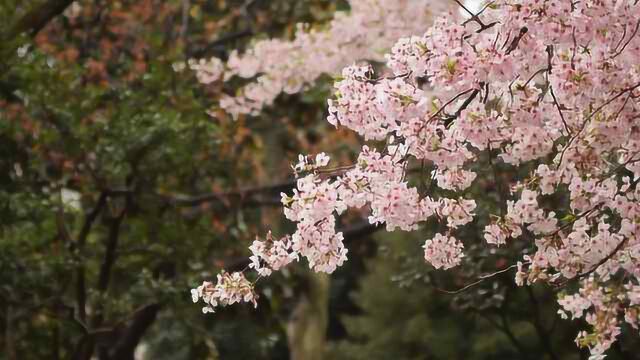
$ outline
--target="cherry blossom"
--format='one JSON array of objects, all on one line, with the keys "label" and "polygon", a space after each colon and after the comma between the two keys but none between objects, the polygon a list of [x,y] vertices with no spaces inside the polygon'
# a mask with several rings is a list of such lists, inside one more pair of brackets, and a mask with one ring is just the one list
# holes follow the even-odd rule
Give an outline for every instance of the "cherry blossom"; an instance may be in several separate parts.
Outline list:
[{"label": "cherry blossom", "polygon": [[270,39],[255,42],[243,52],[233,51],[224,65],[219,59],[211,59],[204,62],[192,61],[191,69],[195,71],[200,82],[208,84],[219,79],[228,81],[236,77],[253,80],[239,90],[237,94],[224,96],[220,101],[220,107],[235,117],[244,114],[257,115],[263,107],[271,105],[280,93],[293,94],[302,91],[314,82],[323,74],[333,75],[340,72],[343,67],[354,61],[361,60],[383,61],[385,52],[401,37],[425,31],[433,18],[433,14],[438,13],[446,6],[444,1],[406,0],[349,0],[350,12],[337,12],[333,20],[320,28],[314,28],[306,24],[298,24],[292,40]]},{"label": "cherry blossom", "polygon": [[[637,328],[639,312],[640,266],[640,96],[640,3],[628,0],[562,2],[547,0],[497,0],[464,20],[451,13],[436,20],[426,32],[402,33],[411,26],[391,32],[402,37],[384,58],[390,73],[375,74],[372,66],[359,64],[348,65],[334,84],[336,95],[328,101],[328,123],[353,130],[370,142],[363,146],[355,164],[331,169],[326,154],[312,160],[303,156],[294,168],[298,181],[292,195],[283,194],[284,215],[296,224],[296,231],[280,250],[286,258],[304,257],[315,271],[332,272],[347,259],[342,234],[335,229],[336,217],[353,207],[367,212],[370,223],[384,223],[387,230],[419,230],[428,219],[434,219],[444,231],[425,242],[425,260],[436,268],[449,269],[461,264],[463,244],[475,240],[462,237],[464,227],[475,221],[486,225],[483,236],[488,246],[508,246],[515,241],[527,250],[516,264],[515,282],[522,287],[541,281],[559,290],[560,316],[583,319],[589,327],[579,333],[575,343],[590,350],[592,359],[602,359],[621,332],[624,322]],[[244,92],[247,98],[261,92],[262,100],[281,91],[298,91],[315,76],[266,89]],[[480,181],[494,184],[491,196],[475,198],[468,190]],[[493,201],[500,211],[478,220],[477,203]],[[258,261],[255,268],[269,263],[266,247],[252,246]],[[430,178],[439,191],[416,186],[412,179]],[[513,170],[513,180],[496,176],[497,166]],[[263,72],[251,61],[242,72],[246,75]],[[276,80],[260,75],[257,82],[270,87]],[[318,33],[302,32],[298,35],[310,42]],[[412,9],[408,2],[398,1],[398,9]],[[353,2],[352,16],[365,9]],[[346,64],[318,57],[333,67]],[[388,6],[393,21],[391,2],[377,1],[379,6]],[[337,28],[346,15],[339,15],[332,25]],[[268,50],[255,46],[255,57]],[[369,41],[361,43],[368,51],[374,49]],[[418,170],[408,171],[415,163],[423,164]],[[199,298],[208,293],[195,289]],[[276,42],[273,49],[285,46]]]},{"label": "cherry blossom", "polygon": [[247,280],[242,272],[237,272],[231,273],[223,272],[217,276],[217,284],[213,286],[213,283],[205,281],[201,285],[196,288],[191,290],[192,299],[195,304],[201,299],[206,305],[202,308],[203,313],[214,312],[215,306],[225,306],[241,302],[250,302],[257,307],[257,296],[251,283]]},{"label": "cherry blossom", "polygon": [[445,270],[459,265],[464,255],[463,255],[462,251],[464,247],[462,243],[461,243],[453,237],[448,237],[441,234],[436,234],[433,239],[427,240],[423,246],[425,250],[424,256],[426,261],[430,263],[433,267],[437,269],[441,268]]},{"label": "cherry blossom", "polygon": [[291,251],[291,238],[287,236],[275,241],[270,231],[266,236],[266,240],[261,241],[257,238],[249,248],[253,255],[250,258],[251,262],[248,267],[253,268],[260,276],[267,276],[271,275],[272,271],[276,271],[289,264],[292,260],[297,260],[298,256]]}]

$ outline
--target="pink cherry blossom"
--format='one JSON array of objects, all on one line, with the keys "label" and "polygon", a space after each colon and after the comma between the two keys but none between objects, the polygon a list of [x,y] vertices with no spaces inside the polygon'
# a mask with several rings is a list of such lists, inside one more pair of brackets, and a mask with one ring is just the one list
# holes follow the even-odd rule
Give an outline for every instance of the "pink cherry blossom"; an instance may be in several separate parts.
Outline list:
[{"label": "pink cherry blossom", "polygon": [[453,237],[448,237],[441,234],[437,234],[431,239],[426,241],[423,247],[425,249],[424,254],[425,260],[431,264],[434,268],[439,269],[441,268],[445,270],[459,265],[464,255],[462,251],[464,247],[463,244]]},{"label": "pink cherry blossom", "polygon": [[[640,305],[640,95],[640,34],[640,5],[626,0],[579,1],[523,0],[497,0],[466,22],[449,12],[426,30],[412,23],[422,19],[410,1],[361,1],[351,1],[353,13],[338,15],[326,34],[302,28],[293,43],[271,40],[257,44],[243,56],[234,54],[227,65],[235,75],[258,78],[238,97],[221,99],[221,105],[230,112],[251,113],[270,103],[280,92],[298,92],[323,72],[331,72],[351,63],[334,82],[335,96],[328,101],[328,123],[351,129],[370,142],[362,148],[355,164],[330,170],[328,156],[301,157],[294,169],[297,179],[296,189],[281,196],[286,218],[296,223],[295,234],[272,243],[257,241],[251,246],[253,266],[263,276],[302,256],[315,271],[331,272],[344,263],[347,253],[342,234],[336,230],[336,218],[350,208],[359,208],[371,223],[385,224],[387,230],[415,230],[432,218],[448,233],[438,234],[424,244],[425,260],[438,269],[447,269],[461,264],[463,244],[456,238],[470,222],[485,224],[484,239],[489,246],[509,246],[516,239],[527,248],[516,265],[515,283],[522,286],[538,282],[565,289],[558,298],[562,318],[582,319],[588,326],[576,339],[577,345],[590,349],[592,359],[602,359],[621,332],[623,322],[637,328]],[[373,18],[382,23],[388,71],[375,74],[372,66],[353,62],[368,56],[346,59],[346,53],[335,55],[351,47],[335,46],[335,33],[352,41],[362,34],[367,40],[357,40],[358,54],[372,55],[374,41],[364,27]],[[216,286],[206,282],[192,293],[195,300],[202,298],[210,309],[221,304],[255,299],[245,281],[225,274]],[[299,74],[309,69],[274,60],[273,53],[296,58],[309,43],[321,50],[310,53],[326,66],[306,77]],[[487,215],[475,207],[494,201],[501,213]],[[475,198],[474,185],[493,184],[489,194]],[[441,188],[414,186],[427,180]],[[513,178],[500,175],[500,169],[508,168]],[[399,39],[393,47],[386,35]],[[299,64],[313,64],[308,58]]]}]

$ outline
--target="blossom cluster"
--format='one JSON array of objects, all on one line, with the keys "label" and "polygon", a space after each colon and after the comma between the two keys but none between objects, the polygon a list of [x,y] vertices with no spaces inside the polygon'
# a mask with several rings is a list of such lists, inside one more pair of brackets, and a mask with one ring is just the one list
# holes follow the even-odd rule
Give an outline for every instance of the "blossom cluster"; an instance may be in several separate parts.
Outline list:
[{"label": "blossom cluster", "polygon": [[594,276],[584,281],[578,293],[569,295],[562,294],[558,301],[561,307],[558,312],[563,319],[567,319],[570,313],[572,319],[584,317],[585,321],[593,327],[593,332],[581,331],[578,335],[576,342],[579,346],[590,347],[595,355],[591,358],[600,359],[604,358],[603,353],[615,342],[616,338],[621,332],[618,319],[621,317],[637,331],[640,318],[639,307],[640,286],[629,283],[615,286],[603,286],[596,281]]},{"label": "blossom cluster", "polygon": [[425,251],[425,259],[433,265],[435,269],[443,268],[445,270],[459,265],[463,257],[462,250],[464,248],[463,244],[453,237],[447,237],[441,234],[437,234],[434,238],[426,241],[424,245]]},{"label": "blossom cluster", "polygon": [[[367,209],[370,223],[384,223],[387,229],[414,230],[432,216],[446,229],[424,243],[425,260],[436,268],[450,269],[464,261],[463,242],[455,236],[458,230],[475,219],[476,202],[466,190],[476,182],[478,166],[534,169],[510,183],[495,187],[503,213],[491,215],[483,234],[488,246],[501,246],[518,240],[528,250],[519,263],[515,281],[520,285],[542,282],[567,289],[559,299],[562,315],[585,319],[590,329],[579,334],[577,344],[589,348],[593,359],[602,359],[625,323],[637,328],[640,281],[640,154],[640,64],[640,5],[630,0],[587,0],[578,2],[543,0],[496,0],[462,23],[452,14],[437,20],[424,35],[401,38],[385,57],[391,75],[376,77],[371,66],[349,65],[335,83],[336,97],[328,101],[330,123],[354,130],[366,140],[377,140],[384,144],[382,150],[364,145],[355,165],[337,173],[327,168],[325,154],[317,167],[303,157],[294,195],[282,195],[286,218],[298,224],[286,256],[307,258],[312,269],[330,273],[347,259],[342,234],[335,229],[336,217],[349,208]],[[445,195],[437,198],[409,184],[409,163],[429,164],[432,178]],[[553,197],[567,201],[545,201]]]},{"label": "blossom cluster", "polygon": [[305,24],[298,24],[292,40],[278,39],[261,40],[254,43],[244,52],[232,51],[226,64],[215,58],[189,62],[190,68],[195,71],[199,81],[205,84],[218,80],[227,81],[235,77],[253,80],[232,96],[223,96],[220,100],[220,107],[235,117],[241,114],[258,114],[263,107],[270,106],[280,93],[295,94],[312,84],[323,74],[334,74],[354,60],[367,60],[382,61],[384,52],[388,50],[398,38],[426,30],[433,16],[442,6],[443,1],[407,0],[349,0],[350,10],[346,12],[337,12],[333,20],[319,28],[313,28]]},{"label": "blossom cluster", "polygon": [[205,281],[201,285],[196,288],[191,290],[192,299],[195,304],[202,299],[205,305],[202,309],[202,313],[214,312],[215,307],[220,306],[225,306],[242,302],[250,302],[257,307],[257,296],[254,290],[253,284],[248,281],[242,272],[237,272],[231,273],[223,272],[217,276],[217,284]]},{"label": "blossom cluster", "polygon": [[270,231],[263,242],[258,239],[257,238],[249,248],[253,255],[250,258],[251,262],[248,267],[253,268],[260,276],[267,276],[271,275],[272,271],[277,271],[291,262],[297,259],[297,255],[291,251],[291,241],[288,236],[275,241]]}]

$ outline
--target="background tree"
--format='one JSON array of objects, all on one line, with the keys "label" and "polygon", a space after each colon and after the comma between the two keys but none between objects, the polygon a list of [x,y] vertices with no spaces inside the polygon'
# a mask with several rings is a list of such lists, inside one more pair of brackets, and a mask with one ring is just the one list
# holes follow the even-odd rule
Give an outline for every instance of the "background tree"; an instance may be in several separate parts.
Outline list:
[{"label": "background tree", "polygon": [[[243,310],[229,310],[228,320],[207,321],[187,309],[185,290],[191,282],[219,266],[237,263],[253,234],[260,231],[265,208],[278,203],[279,192],[291,186],[282,159],[312,148],[322,128],[305,126],[321,117],[322,110],[312,97],[281,99],[288,109],[263,115],[263,122],[229,121],[213,121],[205,114],[213,98],[219,95],[221,88],[203,89],[194,86],[195,78],[175,71],[176,65],[195,55],[215,54],[221,57],[255,36],[287,36],[297,21],[324,22],[337,5],[322,1],[293,4],[287,2],[83,1],[72,2],[48,1],[18,2],[5,1],[2,5],[3,30],[2,89],[2,251],[2,347],[7,358],[131,358],[144,337],[150,358],[191,358],[217,354],[226,358],[267,358],[287,356],[285,326],[287,297],[273,296],[273,313],[255,315]],[[277,120],[284,125],[274,136],[288,141],[279,143],[285,156],[273,159],[264,149],[269,138],[258,131]],[[266,339],[258,344],[249,340],[256,336]],[[296,283],[289,279],[281,285],[289,288]]]}]

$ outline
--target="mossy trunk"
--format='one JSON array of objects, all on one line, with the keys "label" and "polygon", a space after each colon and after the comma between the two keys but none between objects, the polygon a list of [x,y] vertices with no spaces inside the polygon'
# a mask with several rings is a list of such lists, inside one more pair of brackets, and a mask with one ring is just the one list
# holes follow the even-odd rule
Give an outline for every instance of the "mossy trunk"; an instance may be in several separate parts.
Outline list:
[{"label": "mossy trunk", "polygon": [[324,359],[324,353],[328,320],[328,311],[330,279],[328,275],[309,271],[305,274],[306,286],[306,292],[302,293],[292,312],[291,317],[287,325],[287,333],[290,351],[291,360],[320,360]]},{"label": "mossy trunk", "polygon": [[[328,317],[329,287],[330,279],[328,275],[315,273],[310,270],[301,271],[302,290],[294,306],[286,329],[291,360],[322,360],[325,346]],[[286,157],[284,149],[284,143],[287,135],[279,127],[272,127],[266,130],[268,134],[264,137],[265,168],[269,170],[266,176],[270,179],[263,179],[262,183],[275,183],[284,181],[287,168],[282,168],[282,159]],[[283,216],[282,209],[264,209],[263,214],[263,222],[276,234],[282,234],[282,222]],[[292,266],[306,267],[305,263]]]}]

